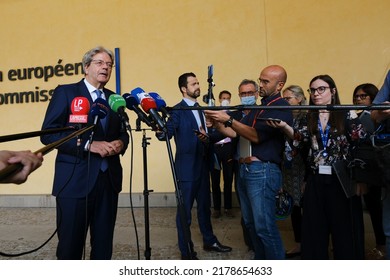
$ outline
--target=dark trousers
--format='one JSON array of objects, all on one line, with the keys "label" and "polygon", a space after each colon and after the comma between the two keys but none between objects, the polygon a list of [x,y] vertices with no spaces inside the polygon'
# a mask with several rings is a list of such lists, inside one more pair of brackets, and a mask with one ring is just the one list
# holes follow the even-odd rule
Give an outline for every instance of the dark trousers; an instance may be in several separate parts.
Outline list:
[{"label": "dark trousers", "polygon": [[294,239],[296,243],[300,243],[301,241],[302,222],[302,209],[300,206],[294,205],[292,210],[291,217],[292,226],[294,235]]},{"label": "dark trousers", "polygon": [[[194,181],[180,181],[180,185],[179,185],[184,204],[184,209],[187,221],[187,226],[190,227],[192,221],[191,212],[195,200],[197,204],[197,213],[198,223],[203,239],[204,245],[211,245],[218,241],[213,232],[211,221],[211,213],[210,208],[211,204],[209,176],[208,166],[203,166],[202,175],[204,176],[200,176],[198,180]],[[176,221],[179,246],[182,256],[190,256],[188,251],[190,247],[189,246],[193,247],[191,239],[191,234],[189,233],[189,240],[190,244],[186,243],[184,229],[181,222],[180,211],[177,212]]]},{"label": "dark trousers", "polygon": [[382,190],[381,186],[368,185],[369,188],[368,193],[363,196],[364,200],[366,206],[370,216],[373,229],[375,235],[376,245],[385,246],[386,242],[386,238],[384,234],[382,219],[383,215],[382,216],[382,211],[381,190]]},{"label": "dark trousers", "polygon": [[[222,171],[224,184],[223,192],[224,196],[224,209],[232,209],[232,189],[234,169],[234,165],[232,152],[231,143],[221,144],[214,144],[214,150],[218,161],[220,166],[222,167]],[[212,193],[213,199],[213,205],[215,210],[221,210],[221,193],[220,184],[221,170],[214,168],[211,172]]]},{"label": "dark trousers", "polygon": [[108,172],[103,173],[101,172],[98,177],[96,184],[88,196],[83,198],[64,198],[56,197],[57,207],[57,233],[59,241],[57,248],[57,258],[60,260],[82,260],[88,228],[90,229],[91,242],[91,248],[90,259],[97,260],[107,260],[111,259],[112,253],[114,230],[117,212],[118,200],[118,194],[114,192],[109,180]]},{"label": "dark trousers", "polygon": [[348,199],[344,193],[336,175],[328,175],[310,174],[306,184],[303,203],[302,240],[301,245],[302,259],[315,259],[320,260],[329,258],[329,241],[331,236],[333,248],[333,255],[334,259],[346,259],[350,260],[357,259],[364,259],[364,234],[363,217],[361,201],[361,197],[355,196]]}]

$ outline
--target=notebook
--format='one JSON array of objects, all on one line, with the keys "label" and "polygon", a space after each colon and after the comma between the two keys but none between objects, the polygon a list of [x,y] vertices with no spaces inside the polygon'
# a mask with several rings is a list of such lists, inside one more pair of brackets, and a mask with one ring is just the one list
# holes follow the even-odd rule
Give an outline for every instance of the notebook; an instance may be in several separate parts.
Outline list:
[{"label": "notebook", "polygon": [[373,121],[371,118],[371,113],[368,111],[363,111],[359,117],[360,120],[366,132],[370,133],[371,135],[375,130],[375,126]]}]

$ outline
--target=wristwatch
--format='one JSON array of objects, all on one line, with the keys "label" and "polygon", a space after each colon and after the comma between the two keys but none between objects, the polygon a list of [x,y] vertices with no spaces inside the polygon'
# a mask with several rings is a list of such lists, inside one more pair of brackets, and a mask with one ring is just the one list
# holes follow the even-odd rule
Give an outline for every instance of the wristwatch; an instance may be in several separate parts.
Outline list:
[{"label": "wristwatch", "polygon": [[224,126],[227,127],[231,127],[234,119],[231,115],[229,119],[229,121],[228,119],[225,123],[224,121]]}]

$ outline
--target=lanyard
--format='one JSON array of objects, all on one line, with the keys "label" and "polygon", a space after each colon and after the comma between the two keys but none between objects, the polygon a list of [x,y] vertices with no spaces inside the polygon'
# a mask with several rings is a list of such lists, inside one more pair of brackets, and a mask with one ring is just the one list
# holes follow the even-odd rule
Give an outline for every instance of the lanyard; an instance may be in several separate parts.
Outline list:
[{"label": "lanyard", "polygon": [[326,150],[329,137],[329,135],[330,125],[328,124],[326,125],[325,132],[322,129],[322,128],[319,118],[318,121],[318,127],[320,134],[323,146],[323,151],[322,155],[327,158],[328,154]]},{"label": "lanyard", "polygon": [[[258,116],[264,112],[264,109],[263,109],[257,113],[253,121],[252,126],[253,128],[256,123]],[[273,100],[266,105],[267,106],[271,105],[273,103],[282,98],[282,97],[279,96],[279,97]]]}]

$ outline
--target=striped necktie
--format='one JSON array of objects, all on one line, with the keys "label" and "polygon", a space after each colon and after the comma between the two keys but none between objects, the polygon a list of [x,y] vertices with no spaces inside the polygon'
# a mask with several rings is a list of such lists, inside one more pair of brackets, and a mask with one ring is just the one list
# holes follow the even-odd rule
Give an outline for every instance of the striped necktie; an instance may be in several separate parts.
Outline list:
[{"label": "striped necktie", "polygon": [[[104,118],[100,119],[101,124],[103,128],[104,132],[106,132],[106,126],[108,115]],[[97,96],[97,98],[99,98],[106,99],[104,98],[104,94],[101,90],[97,89],[93,92],[95,92]]]},{"label": "striped necktie", "polygon": [[[108,169],[108,163],[106,158],[103,158],[100,168],[100,170],[104,172],[105,171]],[[103,128],[104,132],[106,132],[106,120],[108,116],[108,115],[104,118],[100,119],[101,124]],[[97,95],[97,98],[101,98],[104,99],[104,94],[101,90],[97,89],[94,91]]]}]

